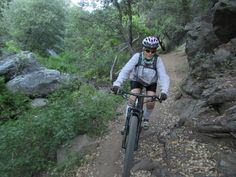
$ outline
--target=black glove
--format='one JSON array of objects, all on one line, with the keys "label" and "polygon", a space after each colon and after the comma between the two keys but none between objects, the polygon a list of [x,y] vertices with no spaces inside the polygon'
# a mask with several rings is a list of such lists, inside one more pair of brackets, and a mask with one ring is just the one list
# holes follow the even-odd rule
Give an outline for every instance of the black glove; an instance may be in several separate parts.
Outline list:
[{"label": "black glove", "polygon": [[161,93],[160,98],[162,101],[166,100],[167,98],[167,94],[165,93]]},{"label": "black glove", "polygon": [[111,89],[114,94],[117,94],[120,88],[119,86],[112,86],[112,88]]}]

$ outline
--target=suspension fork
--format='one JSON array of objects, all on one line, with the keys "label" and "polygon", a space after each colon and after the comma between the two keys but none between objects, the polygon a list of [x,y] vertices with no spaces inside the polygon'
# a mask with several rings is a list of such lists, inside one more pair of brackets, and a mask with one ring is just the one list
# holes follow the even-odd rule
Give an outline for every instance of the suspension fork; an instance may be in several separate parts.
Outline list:
[{"label": "suspension fork", "polygon": [[135,102],[135,108],[133,108],[129,107],[127,113],[125,124],[124,135],[123,134],[122,147],[124,149],[126,149],[126,142],[127,136],[129,132],[130,118],[133,114],[134,115],[138,118],[137,130],[136,135],[135,146],[135,150],[137,150],[139,141],[139,139],[142,127],[141,125],[142,123],[143,109],[143,105],[144,97],[138,97]]}]

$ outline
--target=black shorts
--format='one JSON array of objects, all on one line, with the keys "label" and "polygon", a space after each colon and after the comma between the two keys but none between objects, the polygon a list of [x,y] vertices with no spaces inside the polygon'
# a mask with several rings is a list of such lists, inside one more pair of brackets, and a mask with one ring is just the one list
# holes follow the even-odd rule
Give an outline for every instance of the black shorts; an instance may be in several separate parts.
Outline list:
[{"label": "black shorts", "polygon": [[147,86],[143,86],[142,84],[136,81],[130,81],[131,89],[131,90],[137,88],[143,89],[145,87],[146,89],[146,91],[151,91],[156,92],[157,84],[158,83],[153,83]]}]

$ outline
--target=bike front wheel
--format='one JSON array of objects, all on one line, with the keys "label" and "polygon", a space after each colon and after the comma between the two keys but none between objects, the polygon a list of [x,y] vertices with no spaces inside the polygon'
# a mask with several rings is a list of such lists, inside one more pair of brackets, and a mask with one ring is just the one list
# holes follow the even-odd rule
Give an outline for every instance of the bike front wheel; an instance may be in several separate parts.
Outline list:
[{"label": "bike front wheel", "polygon": [[123,177],[130,177],[130,170],[132,169],[133,165],[133,160],[135,147],[137,131],[138,123],[138,117],[136,116],[132,116],[130,119],[129,131],[127,137],[127,141],[125,153],[124,166],[123,173]]}]

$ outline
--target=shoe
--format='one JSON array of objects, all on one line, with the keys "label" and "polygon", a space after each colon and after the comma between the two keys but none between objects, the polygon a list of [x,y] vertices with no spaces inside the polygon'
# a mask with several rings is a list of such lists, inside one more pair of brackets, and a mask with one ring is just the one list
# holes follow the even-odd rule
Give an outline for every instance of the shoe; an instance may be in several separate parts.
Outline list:
[{"label": "shoe", "polygon": [[149,129],[149,120],[144,120],[143,123],[143,127],[145,130]]}]

